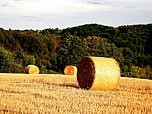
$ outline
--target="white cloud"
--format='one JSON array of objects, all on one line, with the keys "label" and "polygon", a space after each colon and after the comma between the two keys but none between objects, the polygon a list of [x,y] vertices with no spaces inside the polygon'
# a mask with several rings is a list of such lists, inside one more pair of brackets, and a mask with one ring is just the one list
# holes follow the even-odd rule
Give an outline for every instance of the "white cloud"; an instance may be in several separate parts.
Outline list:
[{"label": "white cloud", "polygon": [[95,12],[101,11],[101,13],[105,11],[116,11],[121,12],[125,10],[129,10],[127,11],[134,10],[152,10],[152,1],[150,0],[126,0],[128,1],[120,0],[63,0],[65,1],[57,0],[1,0],[1,4],[0,8],[4,10],[0,10],[0,14],[12,14],[25,15],[29,15],[34,16],[32,15],[52,14],[56,14],[60,15],[65,14],[82,13]]},{"label": "white cloud", "polygon": [[121,10],[126,9],[128,10],[133,9],[141,9],[139,10],[143,9],[141,10],[150,9],[152,10],[152,1],[150,0],[105,0],[109,3],[106,5],[109,5],[109,7],[113,7],[113,8]]},{"label": "white cloud", "polygon": [[152,22],[152,0],[125,0],[127,1],[121,0],[62,0],[64,1],[58,0],[0,0],[0,26],[9,28],[13,27],[14,29],[16,25],[17,28],[37,28],[54,27],[60,27],[64,28],[70,26],[78,25],[88,23],[97,23],[109,25],[115,25],[113,26],[124,24],[144,23],[148,22],[146,23]]},{"label": "white cloud", "polygon": [[17,14],[24,15],[32,15],[49,14],[66,14],[81,13],[92,12],[97,11],[101,9],[101,6],[98,6],[98,7],[91,4],[89,4],[82,2],[79,0],[63,0],[65,1],[57,0],[19,0],[15,1],[7,0],[11,2],[12,7],[3,7],[3,13],[1,10],[1,13]]}]

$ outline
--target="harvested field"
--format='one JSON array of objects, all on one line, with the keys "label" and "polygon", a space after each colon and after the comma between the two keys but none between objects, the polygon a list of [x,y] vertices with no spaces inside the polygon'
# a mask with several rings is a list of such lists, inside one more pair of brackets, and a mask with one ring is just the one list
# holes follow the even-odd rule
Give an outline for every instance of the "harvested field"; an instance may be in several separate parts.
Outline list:
[{"label": "harvested field", "polygon": [[115,90],[108,90],[104,91],[98,90],[83,90],[78,88],[78,84],[75,76],[62,75],[44,74],[0,74],[0,114],[19,114],[23,113],[30,114],[36,114],[40,113],[41,114],[45,113],[54,114],[112,114],[152,114],[152,80],[145,80],[129,78],[121,78],[119,87]]}]

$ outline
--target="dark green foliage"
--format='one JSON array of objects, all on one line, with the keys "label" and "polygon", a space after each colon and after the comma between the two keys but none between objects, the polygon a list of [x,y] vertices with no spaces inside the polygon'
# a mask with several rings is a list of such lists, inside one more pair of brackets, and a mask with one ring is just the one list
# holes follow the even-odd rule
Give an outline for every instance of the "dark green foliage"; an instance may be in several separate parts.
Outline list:
[{"label": "dark green foliage", "polygon": [[[72,35],[75,35],[81,37],[94,36],[98,36],[102,37],[107,38],[107,36],[109,36],[115,34],[115,29],[112,27],[105,26],[96,24],[87,24],[85,25],[76,27],[68,28],[62,30],[61,34],[64,34],[68,32]],[[108,34],[111,33],[113,34]]]},{"label": "dark green foliage", "polygon": [[45,29],[41,31],[38,32],[43,35],[48,35],[50,34],[53,35],[51,34],[55,35],[59,35],[61,32],[62,31],[58,28],[52,29],[54,28],[47,28],[49,29]]},{"label": "dark green foliage", "polygon": [[0,47],[0,72],[4,72],[2,73],[8,72],[6,73],[13,72],[11,73],[18,72],[19,73],[24,72],[23,67],[21,64],[15,62],[15,58],[14,60],[13,56],[12,52],[11,52],[7,50],[3,48],[5,47]]},{"label": "dark green foliage", "polygon": [[0,71],[3,72],[9,72],[10,70],[10,66],[9,66],[11,61],[13,60],[12,53],[6,50],[2,47],[0,47]]},{"label": "dark green foliage", "polygon": [[17,72],[24,73],[24,69],[26,65],[33,64],[37,65],[40,69],[40,73],[55,73],[59,72],[62,73],[66,65],[73,65],[77,66],[79,62],[83,57],[88,56],[93,56],[112,57],[116,59],[120,64],[122,76],[152,79],[152,35],[152,24],[142,25],[134,25],[120,26],[116,28],[112,27],[95,24],[87,24],[80,26],[74,27],[61,30],[57,28],[53,29],[52,28],[41,30],[10,30],[12,29],[6,30],[0,28],[0,72]]},{"label": "dark green foliage", "polygon": [[55,68],[53,69],[61,69],[58,71],[63,72],[64,68],[68,65],[73,65],[77,66],[78,62],[80,62],[81,59],[87,55],[87,45],[85,41],[83,40],[85,39],[81,39],[77,36],[73,35],[65,35],[67,36],[63,35],[65,36],[61,36],[60,41],[61,39],[60,45],[57,49],[57,54]]}]

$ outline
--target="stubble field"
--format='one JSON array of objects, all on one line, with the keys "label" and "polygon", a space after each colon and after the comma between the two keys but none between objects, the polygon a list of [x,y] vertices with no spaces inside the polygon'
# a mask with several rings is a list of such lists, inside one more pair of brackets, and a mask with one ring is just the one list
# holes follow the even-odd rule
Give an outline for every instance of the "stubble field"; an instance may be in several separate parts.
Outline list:
[{"label": "stubble field", "polygon": [[116,90],[111,91],[111,90],[104,91],[90,90],[83,90],[79,88],[77,83],[76,76],[45,74],[34,75],[28,74],[0,74],[0,114],[152,114],[152,80],[137,79],[129,78],[121,78],[119,86]]}]

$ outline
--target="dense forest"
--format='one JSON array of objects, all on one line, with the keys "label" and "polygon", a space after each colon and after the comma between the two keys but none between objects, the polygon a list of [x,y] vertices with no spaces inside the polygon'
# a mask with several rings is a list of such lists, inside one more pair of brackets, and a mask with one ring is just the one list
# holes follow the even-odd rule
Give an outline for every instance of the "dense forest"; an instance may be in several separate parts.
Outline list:
[{"label": "dense forest", "polygon": [[121,76],[143,78],[152,79],[152,24],[140,25],[128,25],[116,27],[105,26],[97,24],[88,24],[64,29],[54,28],[56,29],[50,28],[42,30],[10,30],[12,29],[6,30],[0,27],[0,72],[15,73],[25,73],[24,69],[27,65],[32,64],[37,65],[40,69],[41,73],[63,73],[65,66],[69,65],[73,65],[77,66],[81,59],[87,56],[93,56],[110,57],[114,58],[119,62],[121,69]]}]

